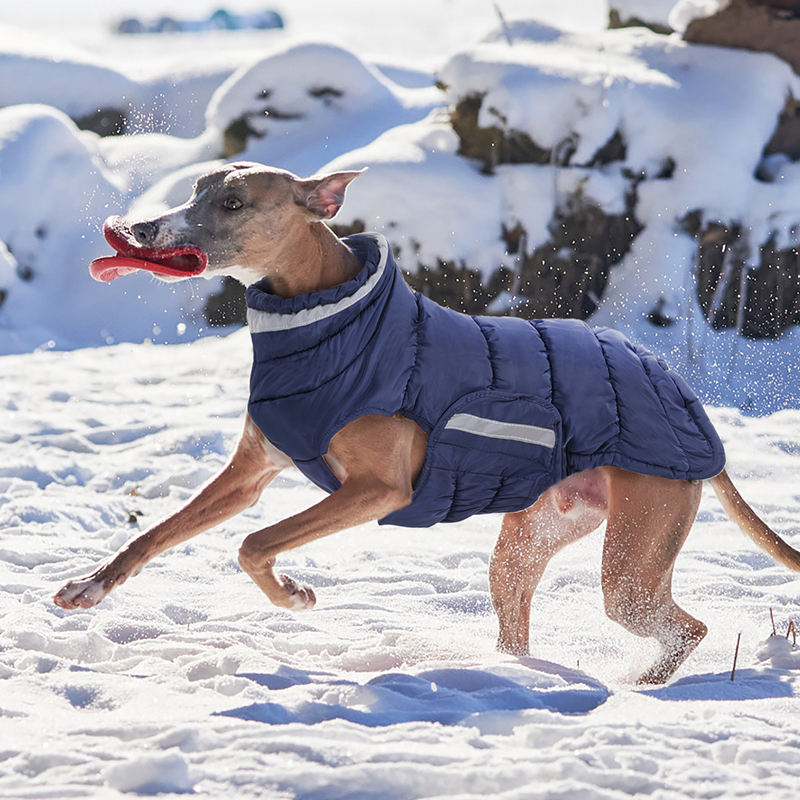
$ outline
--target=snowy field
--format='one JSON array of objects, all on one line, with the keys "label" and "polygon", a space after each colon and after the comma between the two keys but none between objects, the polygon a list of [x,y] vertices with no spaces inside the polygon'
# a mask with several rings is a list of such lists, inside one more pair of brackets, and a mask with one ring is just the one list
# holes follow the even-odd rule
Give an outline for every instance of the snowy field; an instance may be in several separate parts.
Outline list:
[{"label": "snowy field", "polygon": [[[10,297],[0,315],[0,353],[0,385],[0,798],[117,798],[144,795],[285,800],[413,800],[419,799],[584,800],[719,798],[795,799],[800,771],[800,653],[785,636],[790,619],[800,623],[800,580],[765,556],[727,520],[710,490],[675,570],[675,598],[710,627],[709,635],[667,686],[642,690],[633,681],[655,659],[655,645],[627,633],[604,617],[600,587],[601,530],[560,553],[547,570],[534,600],[532,656],[520,659],[497,655],[487,570],[500,519],[486,516],[425,531],[365,525],[280,557],[279,568],[316,588],[318,607],[301,615],[273,608],[237,565],[238,544],[250,532],[316,502],[321,494],[296,471],[282,474],[253,509],[158,558],[93,610],[63,611],[50,596],[182,503],[222,466],[241,429],[251,351],[247,331],[165,346],[206,334],[196,312],[209,290],[204,282],[171,289],[142,275],[103,286],[90,281],[84,265],[107,250],[97,231],[102,218],[130,206],[181,202],[205,159],[218,158],[218,137],[239,87],[256,88],[260,73],[247,67],[269,55],[283,77],[299,73],[288,48],[313,41],[342,47],[299,51],[304,70],[343,69],[373,106],[347,105],[348,127],[326,139],[327,110],[313,111],[307,140],[265,137],[247,153],[302,172],[373,156],[365,197],[402,211],[380,181],[431,179],[439,206],[458,204],[472,186],[490,206],[484,183],[437,128],[431,78],[454,54],[470,51],[499,21],[489,0],[410,0],[390,3],[286,1],[286,31],[118,39],[107,26],[125,14],[198,16],[213,9],[189,0],[122,2],[40,0],[0,10],[0,76],[24,74],[30,81],[0,80],[0,105],[37,100],[71,113],[107,90],[160,93],[163,132],[103,139],[78,132],[61,112],[41,106],[0,108],[0,286]],[[677,288],[671,297],[693,338],[687,350],[683,327],[654,329],[629,302],[645,281],[679,284],[688,272],[654,272],[653,251],[687,262],[688,242],[665,223],[622,264],[602,315],[650,346],[673,354],[692,380],[720,380],[747,411],[709,408],[726,446],[730,472],[743,494],[773,528],[800,547],[800,408],[756,416],[800,397],[797,329],[777,342],[747,342],[711,331]],[[562,42],[543,28],[532,55],[582,46],[605,54],[606,4],[600,0],[500,0],[508,19],[524,15],[567,32]],[[788,168],[786,182],[751,190],[738,164],[737,193],[718,192],[719,201],[789,220],[800,170]],[[644,86],[699,66],[675,45],[658,76],[646,70],[646,38],[616,63],[619,84]],[[780,103],[787,76],[767,58],[770,91],[744,86],[758,104]],[[672,214],[682,198],[654,180],[646,204],[654,220],[665,196]],[[448,245],[471,253],[471,234],[487,224],[476,215]],[[54,86],[48,63],[56,54],[69,80]],[[36,256],[34,281],[22,281],[19,268]],[[288,101],[304,95],[305,83],[287,81]],[[753,131],[728,145],[746,149],[758,141]],[[369,107],[388,131],[367,128]],[[618,180],[599,188],[618,203]],[[738,634],[742,636],[734,681],[730,673]],[[243,0],[225,4],[236,11],[254,7]]]},{"label": "snowy field", "polygon": [[[422,531],[366,525],[281,556],[280,568],[316,587],[318,608],[300,615],[273,608],[236,564],[238,544],[247,533],[318,500],[319,492],[288,472],[245,514],[158,558],[94,610],[65,612],[52,604],[49,595],[175,507],[221,466],[239,431],[245,401],[250,345],[246,331],[177,346],[119,345],[103,349],[4,357],[0,406],[15,421],[0,444],[0,608],[0,798],[108,798],[131,794],[192,792],[194,797],[335,798],[505,798],[742,797],[795,798],[798,775],[800,655],[782,638],[769,641],[771,607],[780,633],[800,614],[800,581],[760,552],[725,519],[712,493],[705,495],[698,521],[676,566],[676,596],[711,628],[708,637],[668,686],[645,691],[632,684],[656,651],[604,618],[599,582],[602,531],[567,549],[551,563],[534,601],[532,658],[517,659],[494,654],[495,621],[488,592],[487,565],[499,520],[490,516]],[[800,410],[755,420],[728,410],[711,409],[727,448],[733,478],[770,524],[796,542],[800,539],[797,480],[800,469]],[[729,678],[739,632],[742,638],[735,680]]]}]

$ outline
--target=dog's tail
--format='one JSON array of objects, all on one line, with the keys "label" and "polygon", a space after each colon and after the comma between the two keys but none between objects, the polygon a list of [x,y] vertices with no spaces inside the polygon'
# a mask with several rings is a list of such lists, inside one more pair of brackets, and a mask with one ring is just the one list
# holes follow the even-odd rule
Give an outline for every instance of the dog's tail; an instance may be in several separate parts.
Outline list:
[{"label": "dog's tail", "polygon": [[728,517],[760,547],[780,563],[795,571],[800,571],[800,552],[788,544],[762,521],[740,494],[725,470],[709,481]]}]

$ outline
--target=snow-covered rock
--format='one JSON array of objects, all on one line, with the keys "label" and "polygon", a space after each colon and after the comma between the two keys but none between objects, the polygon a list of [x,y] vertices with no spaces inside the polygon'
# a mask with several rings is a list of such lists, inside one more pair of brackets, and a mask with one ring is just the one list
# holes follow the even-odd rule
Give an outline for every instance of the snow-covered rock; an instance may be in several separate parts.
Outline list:
[{"label": "snow-covered rock", "polygon": [[[800,397],[794,375],[800,364],[792,337],[778,347],[716,339],[707,326],[731,326],[754,337],[779,335],[800,320],[794,253],[800,228],[800,175],[786,156],[766,155],[777,147],[773,135],[788,96],[800,97],[800,82],[787,65],[770,55],[695,46],[642,29],[616,30],[590,36],[561,34],[543,26],[518,21],[452,58],[439,73],[452,108],[449,121],[440,113],[423,122],[390,130],[366,147],[334,160],[329,167],[346,168],[370,164],[372,169],[355,184],[337,223],[381,229],[401,251],[401,263],[424,290],[467,311],[494,310],[541,313],[540,297],[552,297],[547,313],[593,314],[592,321],[621,327],[669,357],[707,397],[741,403],[750,408],[779,407]],[[735,232],[736,246],[721,241],[716,256],[709,248],[710,232],[720,225]],[[707,287],[716,286],[726,314],[719,315]],[[587,225],[595,217],[601,221],[593,250]]]},{"label": "snow-covered rock", "polygon": [[139,69],[134,76],[129,63],[123,70],[81,48],[67,44],[53,36],[34,35],[22,29],[0,24],[0,108],[19,104],[42,103],[61,110],[85,128],[107,133],[136,133],[157,132],[186,137],[199,135],[204,130],[204,111],[213,92],[238,66],[236,59],[229,63],[169,63],[161,68]]},{"label": "snow-covered rock", "polygon": [[610,0],[609,4],[610,22],[610,27],[644,26],[660,33],[669,33],[672,29],[669,20],[670,13],[675,4],[675,0]]},{"label": "snow-covered rock", "polygon": [[[206,113],[207,127],[220,132],[221,150],[228,157],[234,156],[282,166],[302,174],[310,174],[330,158],[368,143],[389,127],[421,118],[440,98],[435,88],[407,89],[395,84],[379,71],[363,62],[354,54],[337,46],[322,44],[303,44],[277,53],[239,70],[221,85],[211,99]],[[320,160],[320,150],[328,159]]]},{"label": "snow-covered rock", "polygon": [[99,285],[88,276],[87,265],[93,258],[109,253],[100,229],[106,216],[126,208],[125,196],[117,177],[107,170],[98,150],[99,136],[79,131],[66,114],[44,105],[18,105],[0,110],[0,174],[4,182],[0,197],[0,237],[15,259],[17,280],[0,310],[0,352],[24,351],[43,345],[67,348],[83,344],[102,344],[123,339],[143,339],[163,330],[176,331],[176,323],[189,324],[194,331],[203,324],[195,321],[204,301],[187,286],[166,287],[139,276],[125,286]]},{"label": "snow-covered rock", "polygon": [[[442,117],[389,131],[365,148],[331,162],[337,169],[372,163],[372,174],[364,177],[342,213],[341,223],[360,221],[383,228],[399,246],[407,239],[419,265],[453,262],[481,270],[486,278],[500,268],[515,268],[504,244],[503,233],[520,224],[525,229],[527,254],[552,240],[550,225],[576,196],[609,214],[633,215],[645,229],[641,238],[663,244],[682,237],[681,221],[697,209],[703,220],[737,222],[751,230],[753,248],[773,234],[781,247],[792,246],[800,209],[785,189],[756,179],[756,173],[789,91],[800,96],[800,84],[785,65],[772,57],[695,47],[642,30],[611,31],[593,38],[553,34],[551,30],[517,25],[511,46],[499,35],[452,58],[439,74],[455,112],[451,123],[462,141],[456,142]],[[681,293],[687,282],[655,256],[649,261],[628,307],[632,314],[647,314],[661,299],[674,307],[669,285]],[[467,143],[457,115],[466,103],[477,109],[472,130],[488,133],[475,147]],[[495,172],[494,179],[480,179],[457,153],[475,156],[484,146],[483,172]],[[742,104],[751,111],[737,123],[737,136],[730,136],[729,110]],[[454,198],[446,206],[441,199],[446,191]],[[392,199],[398,195],[408,199],[402,207]],[[619,261],[627,248],[616,246]],[[632,209],[625,198],[636,197]]]}]

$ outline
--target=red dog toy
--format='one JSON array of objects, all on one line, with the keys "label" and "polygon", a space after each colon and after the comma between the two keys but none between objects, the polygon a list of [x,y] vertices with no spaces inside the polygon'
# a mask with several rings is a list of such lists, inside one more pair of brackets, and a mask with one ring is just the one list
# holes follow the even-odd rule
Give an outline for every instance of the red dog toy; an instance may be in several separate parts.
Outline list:
[{"label": "red dog toy", "polygon": [[149,248],[139,244],[121,216],[111,216],[104,222],[103,233],[108,243],[117,251],[117,255],[98,258],[92,261],[89,267],[90,274],[96,281],[107,282],[139,270],[143,270],[158,274],[183,277],[198,275],[207,268],[207,256],[203,250],[193,245],[182,245],[166,248]]}]

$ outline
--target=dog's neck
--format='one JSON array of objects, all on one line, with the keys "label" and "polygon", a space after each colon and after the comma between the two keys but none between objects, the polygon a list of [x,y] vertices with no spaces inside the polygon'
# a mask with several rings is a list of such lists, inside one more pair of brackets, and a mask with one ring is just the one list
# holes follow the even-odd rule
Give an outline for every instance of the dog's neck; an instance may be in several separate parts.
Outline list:
[{"label": "dog's neck", "polygon": [[270,250],[257,269],[243,269],[248,284],[267,277],[272,293],[285,298],[327,289],[348,282],[359,272],[362,266],[355,254],[322,222],[304,223],[295,236],[287,237],[286,241],[291,243]]}]

